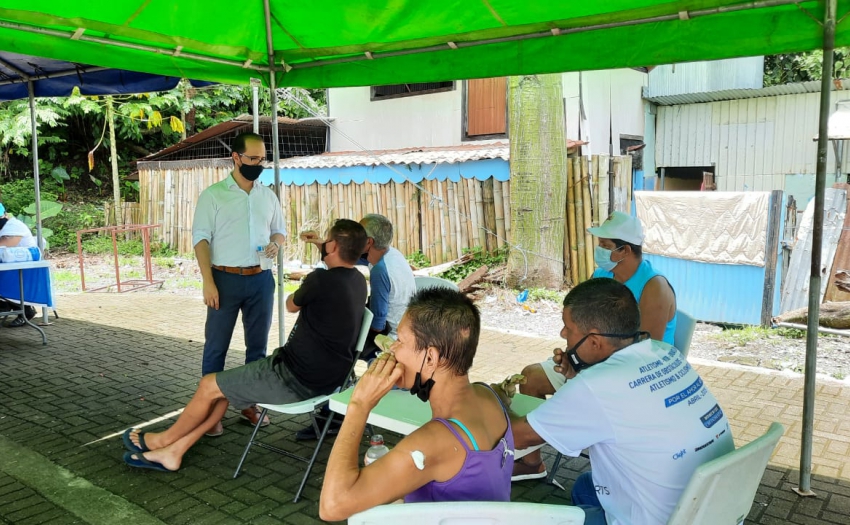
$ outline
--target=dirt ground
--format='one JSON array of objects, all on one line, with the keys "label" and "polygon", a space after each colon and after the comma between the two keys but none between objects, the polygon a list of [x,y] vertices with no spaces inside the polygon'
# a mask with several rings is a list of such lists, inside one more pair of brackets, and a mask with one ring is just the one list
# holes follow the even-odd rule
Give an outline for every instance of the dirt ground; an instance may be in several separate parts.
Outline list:
[{"label": "dirt ground", "polygon": [[[688,356],[697,358],[786,371],[792,374],[803,373],[806,341],[804,332],[793,330],[767,330],[758,328],[726,329],[717,325],[698,323]],[[527,302],[528,310],[517,303],[513,291],[493,286],[478,302],[484,325],[499,330],[506,330],[556,339],[562,327],[560,303],[550,300],[532,300]],[[201,288],[200,274],[194,260],[186,258],[152,258],[153,279],[164,281],[161,285],[141,288],[131,293],[163,293],[199,296]],[[818,347],[817,373],[840,380],[850,375],[850,338],[820,335]],[[75,254],[50,257],[54,268],[54,286],[57,293],[81,292],[79,260]],[[85,256],[84,267],[87,289],[115,283],[114,259],[110,256]],[[144,278],[144,268],[141,257],[118,257],[121,281]]]}]

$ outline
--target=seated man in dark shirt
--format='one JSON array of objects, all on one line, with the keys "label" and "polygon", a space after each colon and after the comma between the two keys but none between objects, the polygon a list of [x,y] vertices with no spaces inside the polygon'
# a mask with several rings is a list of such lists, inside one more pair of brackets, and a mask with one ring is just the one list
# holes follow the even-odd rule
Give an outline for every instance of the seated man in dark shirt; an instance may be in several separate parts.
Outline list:
[{"label": "seated man in dark shirt", "polygon": [[318,269],[307,276],[299,289],[287,299],[286,307],[289,312],[300,313],[285,345],[266,358],[232,369],[204,376],[195,394],[175,423],[164,432],[154,433],[128,429],[123,435],[127,450],[123,460],[130,466],[166,471],[177,471],[187,450],[221,420],[229,404],[240,410],[257,403],[286,404],[329,393],[341,385],[354,360],[353,352],[361,325],[367,293],[365,278],[353,267],[366,245],[366,232],[360,224],[350,220],[338,220],[331,229],[327,240],[321,245],[322,257],[328,269]]}]

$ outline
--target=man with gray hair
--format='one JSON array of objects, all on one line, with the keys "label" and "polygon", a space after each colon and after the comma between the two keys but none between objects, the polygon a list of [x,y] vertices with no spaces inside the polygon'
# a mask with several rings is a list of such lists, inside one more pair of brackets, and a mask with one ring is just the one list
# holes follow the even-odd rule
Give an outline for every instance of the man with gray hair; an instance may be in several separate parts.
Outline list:
[{"label": "man with gray hair", "polygon": [[369,336],[362,357],[367,360],[375,355],[377,350],[373,339],[379,334],[384,333],[395,337],[398,325],[411,297],[415,292],[414,276],[404,255],[391,245],[393,234],[393,225],[385,216],[377,214],[367,214],[359,221],[367,233],[367,251],[363,254],[370,266],[370,292],[369,307],[374,315]]}]

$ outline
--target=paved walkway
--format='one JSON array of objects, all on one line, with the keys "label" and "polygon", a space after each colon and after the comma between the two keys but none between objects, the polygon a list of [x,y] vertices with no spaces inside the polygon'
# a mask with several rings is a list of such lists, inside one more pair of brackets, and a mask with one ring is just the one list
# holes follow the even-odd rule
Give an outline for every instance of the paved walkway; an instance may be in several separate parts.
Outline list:
[{"label": "paved walkway", "polygon": [[[30,524],[55,523],[319,523],[317,503],[329,447],[325,447],[299,504],[291,503],[304,466],[258,449],[251,452],[243,475],[233,481],[232,473],[250,430],[233,411],[228,413],[222,438],[204,438],[189,454],[179,475],[134,471],[122,464],[123,447],[118,433],[127,427],[172,414],[187,402],[199,380],[203,335],[204,309],[200,300],[165,294],[138,293],[134,294],[80,294],[60,297],[60,319],[47,329],[50,344],[45,347],[32,329],[0,329],[0,523]],[[727,412],[739,447],[762,434],[773,420],[783,423],[787,429],[764,477],[747,523],[847,524],[850,511],[850,383],[819,382],[816,410],[813,485],[817,498],[798,498],[791,490],[798,480],[803,381],[799,377],[698,361],[694,364]],[[485,330],[471,376],[474,380],[497,381],[527,364],[548,357],[560,341]],[[513,484],[513,500],[569,504],[568,493],[540,481]],[[290,451],[306,453],[311,447],[295,441],[292,434],[306,423],[306,417],[276,417],[264,433]],[[557,474],[558,481],[568,488],[577,475],[589,467],[581,458],[567,460]],[[242,339],[236,333],[227,366],[240,365]],[[276,320],[271,337],[277,338]],[[295,318],[287,316],[287,327]]]}]

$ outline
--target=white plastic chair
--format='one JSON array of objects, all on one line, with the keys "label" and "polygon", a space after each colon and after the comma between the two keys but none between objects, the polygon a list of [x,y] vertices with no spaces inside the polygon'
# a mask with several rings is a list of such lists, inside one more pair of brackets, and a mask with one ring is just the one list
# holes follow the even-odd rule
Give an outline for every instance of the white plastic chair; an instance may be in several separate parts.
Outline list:
[{"label": "white plastic chair", "polygon": [[[329,401],[330,395],[321,395],[300,402],[280,405],[258,403],[261,413],[233,476],[234,480],[239,474],[252,446],[258,446],[285,456],[309,463],[307,467],[298,490],[293,501],[298,501],[317,457],[333,418],[333,413],[327,419],[320,432],[315,410]],[[319,437],[311,458],[304,457],[259,441],[255,438],[268,411],[294,415],[301,414],[310,414],[313,427]],[[373,318],[372,312],[366,307],[364,313],[360,331],[355,348],[353,364],[343,383],[338,391],[344,390],[350,384],[354,367],[364,347],[366,338]]]},{"label": "white plastic chair", "polygon": [[458,291],[459,289],[457,285],[451,281],[439,277],[423,276],[415,276],[414,278],[415,286],[417,291],[427,288],[434,287],[452,289],[450,290]]},{"label": "white plastic chair", "polygon": [[674,334],[674,347],[678,349],[683,356],[687,358],[693,335],[697,321],[693,317],[681,310],[677,310],[677,319],[676,328]]},{"label": "white plastic chair", "polygon": [[779,440],[785,431],[781,424],[774,422],[763,436],[744,446],[698,467],[693,474],[669,520],[666,525],[726,525],[741,524],[750,511],[757,489],[769,460]]},{"label": "white plastic chair", "polygon": [[348,519],[348,525],[382,525],[400,523],[407,525],[483,525],[518,524],[525,523],[539,525],[582,525],[585,520],[584,510],[574,506],[531,503],[497,502],[441,502],[439,503],[419,503],[382,505],[354,515]]}]

